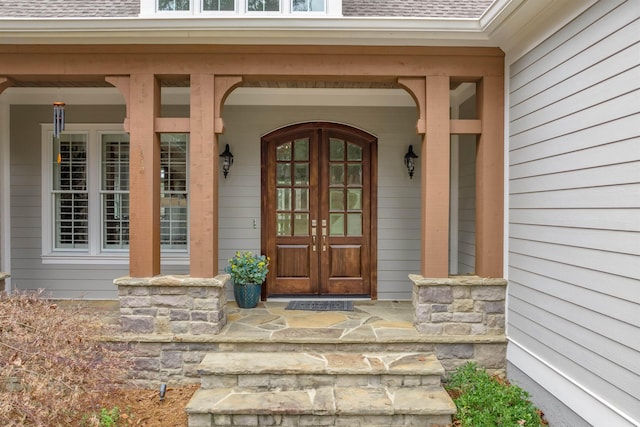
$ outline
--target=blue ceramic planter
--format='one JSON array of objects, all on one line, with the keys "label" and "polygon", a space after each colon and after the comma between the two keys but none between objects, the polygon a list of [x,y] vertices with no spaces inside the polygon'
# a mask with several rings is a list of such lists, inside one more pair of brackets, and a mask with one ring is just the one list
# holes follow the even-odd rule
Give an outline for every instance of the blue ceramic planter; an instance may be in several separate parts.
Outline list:
[{"label": "blue ceramic planter", "polygon": [[261,284],[244,284],[242,285],[234,285],[234,294],[235,300],[239,308],[255,308],[260,300],[261,292]]}]

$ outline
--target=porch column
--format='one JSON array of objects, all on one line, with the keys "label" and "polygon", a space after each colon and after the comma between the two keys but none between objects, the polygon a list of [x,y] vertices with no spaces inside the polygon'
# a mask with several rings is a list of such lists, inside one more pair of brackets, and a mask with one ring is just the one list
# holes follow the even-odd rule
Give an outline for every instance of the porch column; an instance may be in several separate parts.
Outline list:
[{"label": "porch column", "polygon": [[217,274],[218,240],[218,152],[217,136],[214,127],[215,107],[215,77],[211,74],[191,74],[190,79],[190,123],[189,160],[190,186],[189,190],[190,208],[190,276],[195,277],[213,277]]},{"label": "porch column", "polygon": [[502,76],[484,76],[482,80],[478,85],[478,98],[479,118],[482,124],[482,128],[477,149],[476,168],[476,273],[482,277],[503,277],[504,177],[504,85]]},{"label": "porch column", "polygon": [[158,81],[153,74],[132,74],[130,78],[130,94],[128,110],[130,137],[130,249],[129,254],[130,264],[129,269],[131,277],[151,277],[160,274],[160,146],[159,137],[154,128],[155,118],[160,116],[160,89]]},{"label": "porch column", "polygon": [[449,249],[449,191],[450,173],[449,76],[426,76],[426,85],[425,115],[426,127],[422,145],[421,158],[422,187],[421,198],[422,255],[421,264],[422,276],[432,278],[441,278],[448,277],[449,269],[448,261]]},{"label": "porch column", "polygon": [[211,74],[191,74],[190,79],[191,90],[190,131],[190,158],[189,162],[190,176],[190,276],[195,277],[215,277],[218,273],[218,197],[219,161],[218,134],[224,133],[224,126],[221,116],[222,107],[229,92],[243,80],[238,76],[215,76]]}]

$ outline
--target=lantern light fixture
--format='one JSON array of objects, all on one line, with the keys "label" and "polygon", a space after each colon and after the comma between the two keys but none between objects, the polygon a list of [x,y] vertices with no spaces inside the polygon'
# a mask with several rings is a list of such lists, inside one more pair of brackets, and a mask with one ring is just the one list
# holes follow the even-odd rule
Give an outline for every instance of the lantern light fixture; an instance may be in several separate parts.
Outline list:
[{"label": "lantern light fixture", "polygon": [[234,157],[229,148],[229,144],[226,144],[225,149],[220,155],[222,159],[223,164],[222,165],[223,174],[225,179],[226,179],[234,160]]},{"label": "lantern light fixture", "polygon": [[413,150],[413,146],[411,145],[410,144],[407,152],[404,157],[404,165],[406,166],[410,179],[412,179],[414,174],[416,161],[414,160],[418,158],[418,157]]}]

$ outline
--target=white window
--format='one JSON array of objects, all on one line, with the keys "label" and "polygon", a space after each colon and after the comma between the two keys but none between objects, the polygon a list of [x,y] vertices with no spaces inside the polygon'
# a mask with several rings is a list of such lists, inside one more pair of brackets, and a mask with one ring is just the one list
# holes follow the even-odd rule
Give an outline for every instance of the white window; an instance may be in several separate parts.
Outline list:
[{"label": "white window", "polygon": [[[57,263],[110,262],[128,263],[129,233],[129,135],[116,125],[77,125],[69,124],[59,138],[53,138],[52,125],[42,125],[43,150],[42,205],[43,262]],[[188,134],[162,134],[161,139],[161,189],[161,246],[163,254],[163,261],[183,263],[188,247]]]},{"label": "white window", "polygon": [[334,17],[342,17],[342,0],[140,0],[140,17],[196,17],[200,16],[217,17],[229,17],[241,15],[262,16],[285,16],[289,15],[317,17],[319,14]]},{"label": "white window", "polygon": [[202,9],[205,12],[235,11],[235,0],[203,0]]},{"label": "white window", "polygon": [[247,0],[247,12],[276,12],[280,11],[280,0]]},{"label": "white window", "polygon": [[190,0],[157,0],[157,11],[190,11]]},{"label": "white window", "polygon": [[187,190],[188,186],[187,167],[187,156],[188,134],[161,134],[161,156],[160,205],[161,225],[160,236],[162,248],[186,251],[188,243],[188,207]]},{"label": "white window", "polygon": [[325,0],[291,0],[292,4],[291,9],[294,12],[325,12]]}]

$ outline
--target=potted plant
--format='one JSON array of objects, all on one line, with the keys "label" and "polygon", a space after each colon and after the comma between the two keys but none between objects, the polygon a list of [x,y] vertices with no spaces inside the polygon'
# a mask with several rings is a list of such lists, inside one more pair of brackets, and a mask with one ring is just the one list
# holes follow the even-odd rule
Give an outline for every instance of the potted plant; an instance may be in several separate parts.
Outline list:
[{"label": "potted plant", "polygon": [[269,258],[264,255],[259,255],[255,254],[250,251],[237,251],[234,256],[229,261],[229,265],[225,268],[225,272],[229,273],[233,281],[234,291],[234,295],[236,302],[240,308],[252,308],[256,306],[260,300],[261,289],[261,285],[265,280],[268,272]]}]

